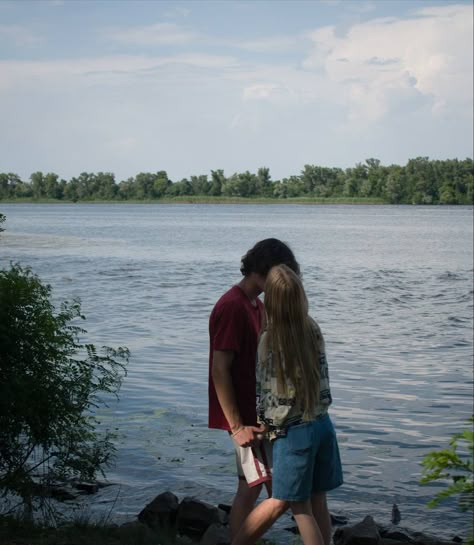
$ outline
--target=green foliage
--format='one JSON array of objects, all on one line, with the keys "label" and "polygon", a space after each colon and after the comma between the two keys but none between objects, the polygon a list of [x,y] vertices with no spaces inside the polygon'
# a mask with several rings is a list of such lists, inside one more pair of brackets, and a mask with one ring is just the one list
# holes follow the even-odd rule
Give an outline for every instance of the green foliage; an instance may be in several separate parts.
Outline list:
[{"label": "green foliage", "polygon": [[298,199],[363,199],[394,204],[473,204],[474,194],[474,162],[471,158],[463,159],[431,160],[427,157],[416,157],[403,166],[396,165],[382,166],[379,159],[371,158],[346,170],[306,164],[300,174],[273,181],[268,167],[259,168],[256,175],[248,171],[225,176],[223,169],[211,170],[210,180],[207,175],[191,176],[175,182],[169,179],[166,171],[143,172],[117,183],[113,173],[82,173],[68,181],[58,179],[57,174],[37,172],[31,174],[29,182],[24,182],[14,173],[0,173],[0,199],[66,200],[75,202],[100,200],[141,201],[197,197],[254,199],[263,198],[275,200]]},{"label": "green foliage", "polygon": [[[453,435],[448,448],[428,453],[422,461],[423,471],[421,483],[425,484],[440,480],[447,481],[447,486],[441,491],[428,503],[428,507],[435,507],[442,501],[452,496],[457,496],[460,511],[474,510],[474,432],[473,428],[474,417],[469,418],[470,428]],[[474,543],[474,536],[471,535],[469,543]],[[458,453],[458,449],[463,451]]]},{"label": "green foliage", "polygon": [[13,494],[20,497],[26,506],[31,510],[33,497],[46,496],[50,483],[75,478],[92,481],[110,462],[114,452],[110,431],[99,433],[96,429],[98,422],[94,412],[104,403],[102,396],[117,395],[129,356],[127,348],[114,349],[105,347],[99,352],[93,344],[83,344],[79,338],[87,332],[71,322],[83,319],[79,301],[64,302],[57,313],[51,301],[51,287],[43,284],[31,270],[14,264],[8,269],[0,270],[0,494],[5,496]]}]

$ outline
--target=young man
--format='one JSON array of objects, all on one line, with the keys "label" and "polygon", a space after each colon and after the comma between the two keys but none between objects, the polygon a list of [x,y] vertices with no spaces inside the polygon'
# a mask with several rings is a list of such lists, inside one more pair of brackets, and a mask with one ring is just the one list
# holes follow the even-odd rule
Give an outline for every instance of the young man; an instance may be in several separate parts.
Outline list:
[{"label": "young man", "polygon": [[226,430],[230,433],[235,447],[239,481],[230,516],[231,537],[235,536],[239,528],[252,509],[260,493],[263,483],[269,488],[271,478],[269,457],[272,453],[266,440],[260,441],[259,434],[264,430],[256,424],[256,384],[255,371],[258,336],[265,323],[265,315],[262,303],[258,297],[262,293],[267,274],[274,265],[285,264],[299,275],[300,269],[291,249],[278,239],[270,238],[259,242],[242,258],[241,271],[244,278],[224,294],[217,302],[210,316],[209,325],[210,344],[209,365],[209,427]]}]

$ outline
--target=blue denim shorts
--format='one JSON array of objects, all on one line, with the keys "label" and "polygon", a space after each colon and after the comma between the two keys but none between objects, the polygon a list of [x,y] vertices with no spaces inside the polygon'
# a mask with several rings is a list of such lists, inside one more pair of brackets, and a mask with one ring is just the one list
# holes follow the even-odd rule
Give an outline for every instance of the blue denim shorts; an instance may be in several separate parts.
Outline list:
[{"label": "blue denim shorts", "polygon": [[328,413],[322,417],[310,422],[306,422],[289,427],[286,436],[275,439],[273,446],[273,473],[272,498],[289,501],[304,501],[310,499],[314,493],[328,491],[338,487],[343,483],[342,469],[338,445],[334,428]]}]

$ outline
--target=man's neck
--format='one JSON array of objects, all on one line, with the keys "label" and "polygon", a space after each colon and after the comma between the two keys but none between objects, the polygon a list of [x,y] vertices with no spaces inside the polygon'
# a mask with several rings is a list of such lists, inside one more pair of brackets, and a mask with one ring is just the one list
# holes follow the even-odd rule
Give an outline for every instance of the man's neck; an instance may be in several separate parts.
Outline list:
[{"label": "man's neck", "polygon": [[252,277],[251,275],[245,277],[240,281],[238,285],[247,296],[252,304],[256,304],[255,300],[261,292],[261,290],[257,284]]}]

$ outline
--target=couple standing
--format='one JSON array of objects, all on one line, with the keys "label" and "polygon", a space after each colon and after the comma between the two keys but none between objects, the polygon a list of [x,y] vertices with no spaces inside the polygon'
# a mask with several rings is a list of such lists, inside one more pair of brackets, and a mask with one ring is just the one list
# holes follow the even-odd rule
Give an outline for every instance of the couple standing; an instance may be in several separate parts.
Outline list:
[{"label": "couple standing", "polygon": [[[209,320],[210,347],[209,366],[209,427],[227,430],[235,446],[238,475],[238,486],[230,514],[231,545],[252,545],[290,507],[305,545],[329,545],[331,540],[331,522],[326,500],[326,492],[342,485],[342,472],[336,436],[328,412],[331,399],[323,336],[317,324],[308,314],[308,303],[300,277],[299,265],[291,249],[278,239],[270,238],[259,242],[241,259],[242,280],[223,295],[215,305]],[[263,485],[267,488],[268,498],[253,508]],[[257,297],[265,291],[265,306]]]}]

